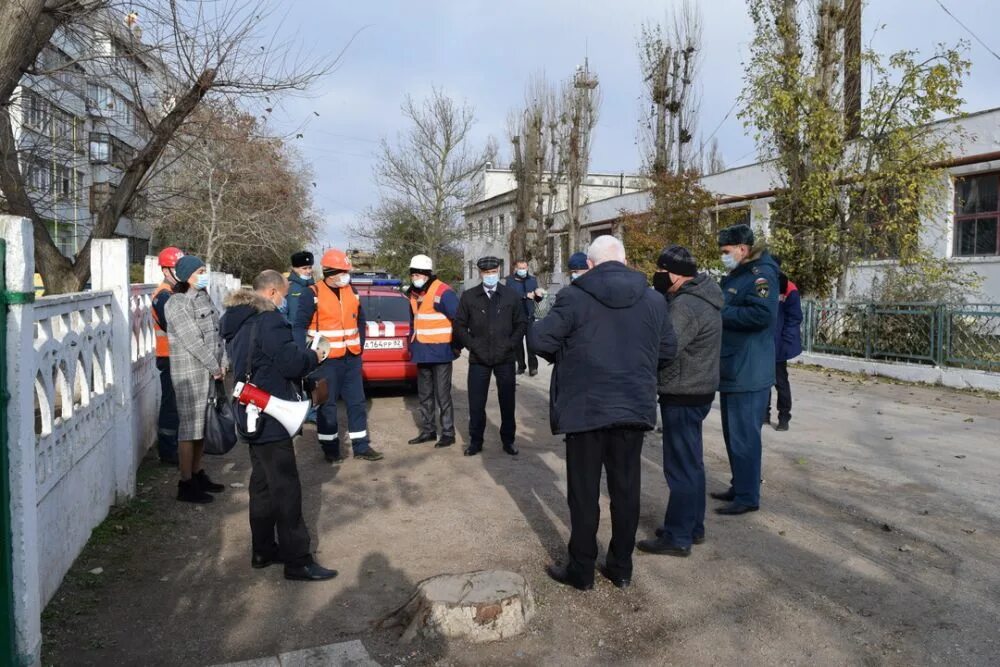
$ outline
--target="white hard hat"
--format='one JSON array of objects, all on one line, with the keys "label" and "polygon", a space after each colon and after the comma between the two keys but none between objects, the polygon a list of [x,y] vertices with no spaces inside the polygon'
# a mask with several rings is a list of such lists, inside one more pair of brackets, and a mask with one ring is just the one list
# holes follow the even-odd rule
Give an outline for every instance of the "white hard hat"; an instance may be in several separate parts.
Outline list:
[{"label": "white hard hat", "polygon": [[433,263],[430,257],[420,254],[412,257],[409,266],[410,270],[433,271]]}]

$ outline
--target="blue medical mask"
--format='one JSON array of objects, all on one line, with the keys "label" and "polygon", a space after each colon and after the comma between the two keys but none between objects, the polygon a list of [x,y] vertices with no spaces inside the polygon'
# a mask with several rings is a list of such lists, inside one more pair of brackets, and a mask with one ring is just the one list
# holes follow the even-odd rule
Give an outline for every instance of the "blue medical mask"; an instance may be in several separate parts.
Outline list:
[{"label": "blue medical mask", "polygon": [[499,275],[493,274],[495,275],[488,275],[483,277],[483,283],[486,287],[491,288],[496,287],[499,282]]},{"label": "blue medical mask", "polygon": [[579,273],[571,273],[570,276],[571,282],[576,280],[576,279],[580,277],[581,274]]},{"label": "blue medical mask", "polygon": [[526,277],[528,273],[526,269],[519,269],[515,271],[517,276],[522,278]]},{"label": "blue medical mask", "polygon": [[731,271],[735,269],[739,265],[739,261],[731,254],[721,254],[721,260],[727,271]]},{"label": "blue medical mask", "polygon": [[417,290],[421,289],[425,286],[427,282],[427,278],[422,278],[420,279],[415,279],[411,281],[413,285]]},{"label": "blue medical mask", "polygon": [[195,289],[204,290],[209,286],[209,277],[207,273],[203,273],[198,276],[194,286],[197,288]]},{"label": "blue medical mask", "polygon": [[277,306],[277,310],[282,313],[287,313],[287,298],[283,296],[281,303]]}]

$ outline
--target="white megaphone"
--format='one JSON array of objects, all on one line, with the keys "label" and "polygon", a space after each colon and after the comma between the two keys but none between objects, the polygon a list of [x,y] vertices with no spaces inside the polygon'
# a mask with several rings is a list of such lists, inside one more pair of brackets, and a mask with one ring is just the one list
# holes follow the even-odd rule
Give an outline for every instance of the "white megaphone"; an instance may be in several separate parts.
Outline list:
[{"label": "white megaphone", "polygon": [[290,401],[275,397],[251,383],[238,382],[235,386],[233,396],[242,404],[246,406],[247,420],[247,433],[256,433],[258,416],[262,412],[276,419],[286,430],[290,436],[295,435],[300,429],[305,420],[311,405],[310,401]]}]

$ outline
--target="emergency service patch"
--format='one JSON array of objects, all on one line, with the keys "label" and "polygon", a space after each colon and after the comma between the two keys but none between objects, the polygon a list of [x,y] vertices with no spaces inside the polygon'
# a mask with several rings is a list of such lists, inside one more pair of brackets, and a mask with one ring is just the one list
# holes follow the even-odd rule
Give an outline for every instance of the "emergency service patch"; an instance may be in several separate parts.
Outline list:
[{"label": "emergency service patch", "polygon": [[754,287],[757,294],[760,298],[766,298],[769,293],[769,284],[767,279],[763,277],[756,279],[754,283]]}]

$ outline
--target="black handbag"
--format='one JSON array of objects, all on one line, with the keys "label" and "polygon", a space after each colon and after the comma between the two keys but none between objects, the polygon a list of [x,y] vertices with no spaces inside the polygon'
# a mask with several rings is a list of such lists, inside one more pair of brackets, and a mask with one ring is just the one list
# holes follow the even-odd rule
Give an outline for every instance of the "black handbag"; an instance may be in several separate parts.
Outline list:
[{"label": "black handbag", "polygon": [[236,421],[235,414],[232,402],[228,398],[224,383],[220,380],[215,380],[211,387],[205,416],[204,453],[211,455],[226,455],[237,443]]}]

